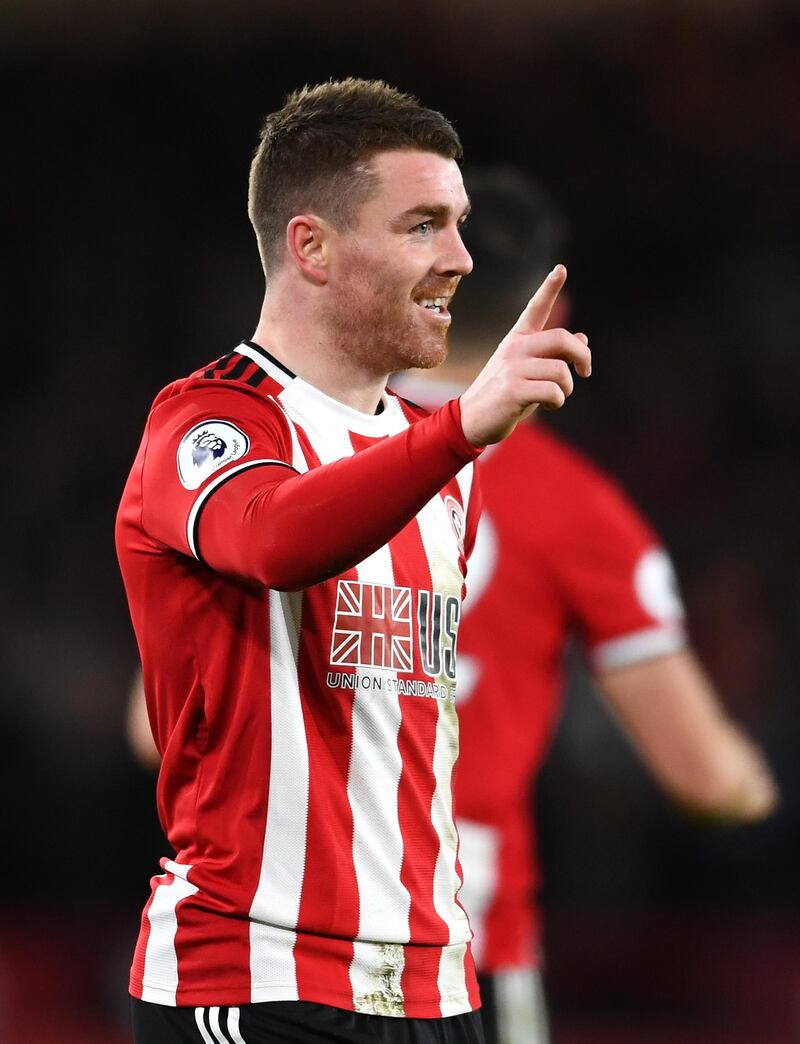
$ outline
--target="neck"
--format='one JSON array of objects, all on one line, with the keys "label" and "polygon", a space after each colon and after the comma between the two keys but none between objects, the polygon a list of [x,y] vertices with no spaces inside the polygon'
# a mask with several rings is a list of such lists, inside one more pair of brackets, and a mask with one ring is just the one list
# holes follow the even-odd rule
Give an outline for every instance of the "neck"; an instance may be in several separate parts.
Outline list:
[{"label": "neck", "polygon": [[277,287],[266,292],[258,324],[252,339],[305,381],[332,398],[362,413],[373,414],[377,411],[389,374],[374,373],[325,335],[324,325],[315,320],[309,301],[302,293],[288,294]]}]

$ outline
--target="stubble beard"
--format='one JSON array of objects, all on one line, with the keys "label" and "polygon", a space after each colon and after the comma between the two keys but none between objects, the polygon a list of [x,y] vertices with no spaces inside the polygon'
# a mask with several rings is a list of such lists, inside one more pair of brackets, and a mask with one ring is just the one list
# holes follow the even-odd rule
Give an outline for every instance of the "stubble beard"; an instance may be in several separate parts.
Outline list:
[{"label": "stubble beard", "polygon": [[383,375],[412,368],[430,369],[440,365],[447,357],[449,323],[440,323],[435,326],[423,317],[414,317],[414,310],[418,308],[407,294],[405,299],[381,282],[379,277],[363,267],[351,283],[351,293],[340,294],[327,316],[327,324],[338,349],[359,362],[369,371]]}]

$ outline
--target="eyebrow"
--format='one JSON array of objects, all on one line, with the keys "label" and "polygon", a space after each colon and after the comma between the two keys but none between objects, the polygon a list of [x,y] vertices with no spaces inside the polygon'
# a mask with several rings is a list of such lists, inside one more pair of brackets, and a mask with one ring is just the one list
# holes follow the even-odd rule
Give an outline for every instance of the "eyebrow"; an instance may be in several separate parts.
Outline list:
[{"label": "eyebrow", "polygon": [[[428,218],[440,221],[445,221],[450,218],[453,213],[452,208],[446,205],[440,204],[420,204],[402,213],[396,220],[395,224],[405,224],[409,220],[415,217]],[[466,205],[458,220],[461,221],[467,217],[471,209],[471,204],[468,200]]]}]

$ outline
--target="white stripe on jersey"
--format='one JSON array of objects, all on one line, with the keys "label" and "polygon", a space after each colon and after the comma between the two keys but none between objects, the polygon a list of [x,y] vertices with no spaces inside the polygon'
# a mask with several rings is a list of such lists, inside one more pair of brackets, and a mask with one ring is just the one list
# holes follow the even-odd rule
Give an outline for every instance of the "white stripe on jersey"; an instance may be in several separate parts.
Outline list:
[{"label": "white stripe on jersey", "polygon": [[[269,590],[270,633],[271,747],[269,799],[259,882],[250,910],[250,931],[251,1001],[286,999],[297,999],[296,971],[293,953],[304,873],[307,835],[309,776],[309,758],[297,672],[298,629],[302,596]],[[272,985],[263,997],[259,987],[262,983],[279,984],[280,997]]]},{"label": "white stripe on jersey", "polygon": [[470,1007],[468,993],[466,985],[465,962],[467,951],[467,943],[462,943],[449,946],[443,948],[437,983],[441,998],[440,1007],[442,1018],[465,1013]]},{"label": "white stripe on jersey", "polygon": [[346,427],[331,424],[326,415],[316,416],[313,411],[306,417],[298,407],[305,404],[294,383],[285,388],[278,396],[278,401],[290,422],[290,429],[296,439],[295,422],[300,425],[307,436],[322,465],[353,455],[353,448]]},{"label": "white stripe on jersey", "polygon": [[167,860],[164,865],[166,872],[175,875],[172,882],[157,885],[147,914],[150,924],[150,931],[145,952],[142,997],[142,1001],[176,1006],[176,993],[179,980],[177,954],[175,946],[175,938],[177,931],[177,906],[180,901],[196,893],[199,889],[186,879],[192,867]]},{"label": "white stripe on jersey", "polygon": [[352,446],[344,447],[343,438],[349,441],[348,432],[375,438],[393,435],[410,427],[397,397],[384,393],[381,398],[382,412],[374,414],[364,414],[331,397],[299,378],[295,378],[279,395],[278,399],[288,414],[307,434],[316,452],[324,451],[329,439],[334,439],[342,450],[337,456],[327,453],[324,462],[352,455]]},{"label": "white stripe on jersey", "polygon": [[[433,903],[437,913],[448,927],[450,946],[443,949],[439,973],[439,986],[443,1016],[465,1011],[469,1005],[464,960],[471,933],[466,915],[455,899],[462,882],[457,870],[458,838],[453,820],[452,795],[452,775],[458,752],[458,721],[455,705],[448,700],[439,701],[433,764],[436,784],[431,807],[432,824],[439,838],[439,850],[434,872]],[[433,590],[459,590],[461,582],[460,571],[456,578],[451,574],[457,570],[458,552],[455,535],[447,517],[447,512],[441,497],[437,495],[420,512],[417,517],[425,551],[431,570]],[[448,679],[440,677],[439,681],[446,684]]]},{"label": "white stripe on jersey", "polygon": [[[382,946],[355,941],[350,973],[355,1009],[364,1014],[399,1015],[404,1014],[401,981],[404,964],[403,944],[410,940],[409,917],[411,898],[401,879],[404,845],[399,819],[398,793],[402,767],[398,738],[402,716],[399,694],[358,688],[354,692],[351,756],[347,790],[353,817],[353,857],[359,896],[359,940],[381,940]],[[389,547],[385,545],[357,566],[359,582],[392,586],[394,575]],[[397,680],[397,671],[384,671],[382,677]],[[376,672],[357,669],[357,675],[370,675]],[[364,590],[362,597],[373,597]]]},{"label": "white stripe on jersey", "polygon": [[299,1000],[294,955],[296,932],[290,929],[281,928],[251,920],[250,933],[251,1003],[291,1000]]}]

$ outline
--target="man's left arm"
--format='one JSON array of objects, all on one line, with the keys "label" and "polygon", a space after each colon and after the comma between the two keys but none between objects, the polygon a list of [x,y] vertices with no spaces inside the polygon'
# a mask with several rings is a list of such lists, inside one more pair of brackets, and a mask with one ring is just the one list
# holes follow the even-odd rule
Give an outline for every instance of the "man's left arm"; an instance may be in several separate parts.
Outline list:
[{"label": "man's left arm", "polygon": [[606,701],[649,770],[666,792],[695,812],[741,822],[760,820],[770,814],[777,805],[778,791],[763,754],[726,712],[693,650],[686,648],[649,660],[597,671],[595,678]]},{"label": "man's left arm", "polygon": [[777,804],[777,789],[762,753],[728,714],[688,641],[684,608],[670,558],[645,519],[615,482],[584,460],[573,460],[573,471],[565,477],[571,508],[561,538],[567,543],[558,559],[557,573],[568,609],[583,638],[592,672],[607,703],[651,773],[668,794],[697,813],[738,821],[758,820],[769,814]]}]

